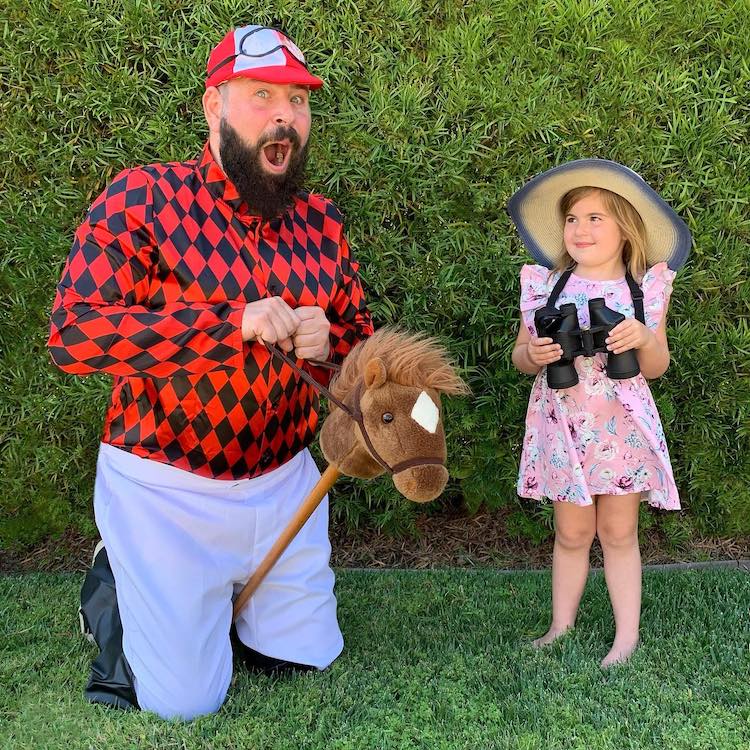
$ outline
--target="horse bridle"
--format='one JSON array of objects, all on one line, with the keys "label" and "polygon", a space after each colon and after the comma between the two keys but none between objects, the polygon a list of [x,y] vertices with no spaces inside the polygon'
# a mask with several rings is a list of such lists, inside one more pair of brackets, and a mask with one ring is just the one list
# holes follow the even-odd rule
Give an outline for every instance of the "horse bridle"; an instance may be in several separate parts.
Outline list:
[{"label": "horse bridle", "polygon": [[[327,387],[320,383],[307,372],[301,369],[296,362],[277,346],[268,342],[263,342],[270,353],[279,358],[292,368],[301,379],[317,390],[346,414],[358,425],[368,450],[375,461],[391,474],[396,474],[411,468],[424,465],[444,465],[444,460],[437,457],[419,457],[403,461],[391,466],[380,455],[375,448],[366,428],[361,407],[361,399],[363,387],[362,380],[355,386],[352,398],[353,406],[350,406],[333,394]],[[311,365],[340,372],[341,365],[317,360],[307,360]]]}]

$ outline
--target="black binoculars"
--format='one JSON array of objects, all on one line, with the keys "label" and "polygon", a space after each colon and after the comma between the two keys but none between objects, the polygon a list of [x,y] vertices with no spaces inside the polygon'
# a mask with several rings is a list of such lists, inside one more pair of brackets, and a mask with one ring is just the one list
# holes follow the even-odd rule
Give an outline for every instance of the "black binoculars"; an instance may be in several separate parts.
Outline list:
[{"label": "black binoculars", "polygon": [[579,355],[590,357],[599,352],[608,353],[606,369],[608,377],[615,379],[625,379],[634,377],[640,373],[636,352],[631,350],[617,354],[608,351],[605,343],[610,331],[618,324],[625,320],[625,316],[605,306],[603,297],[589,300],[590,328],[583,330],[580,327],[575,303],[564,304],[559,308],[548,305],[535,311],[535,325],[538,337],[549,337],[563,349],[561,359],[547,366],[547,378],[549,387],[557,389],[572,387],[578,383],[578,376],[572,360]]}]

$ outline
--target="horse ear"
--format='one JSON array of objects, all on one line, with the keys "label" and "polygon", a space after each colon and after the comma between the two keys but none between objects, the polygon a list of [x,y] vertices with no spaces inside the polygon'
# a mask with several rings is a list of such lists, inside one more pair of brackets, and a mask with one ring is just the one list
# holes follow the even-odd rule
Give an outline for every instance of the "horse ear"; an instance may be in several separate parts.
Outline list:
[{"label": "horse ear", "polygon": [[387,377],[387,373],[385,365],[382,359],[376,357],[367,362],[364,372],[364,380],[366,388],[377,388],[383,385],[386,381]]}]

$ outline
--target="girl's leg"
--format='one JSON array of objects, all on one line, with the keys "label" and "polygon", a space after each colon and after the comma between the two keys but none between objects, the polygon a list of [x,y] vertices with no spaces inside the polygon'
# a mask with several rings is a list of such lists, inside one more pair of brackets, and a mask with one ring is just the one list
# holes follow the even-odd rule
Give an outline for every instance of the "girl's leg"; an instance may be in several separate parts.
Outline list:
[{"label": "girl's leg", "polygon": [[597,533],[603,551],[605,577],[613,609],[616,628],[615,638],[611,649],[601,663],[603,668],[627,660],[638,645],[641,601],[641,564],[638,537],[638,516],[640,500],[640,493],[625,495],[601,495],[597,503]]},{"label": "girl's leg", "polygon": [[565,502],[554,502],[555,536],[552,571],[552,624],[545,635],[533,641],[534,647],[541,647],[553,641],[574,625],[579,604],[589,572],[589,552],[596,530],[596,506],[579,506]]}]

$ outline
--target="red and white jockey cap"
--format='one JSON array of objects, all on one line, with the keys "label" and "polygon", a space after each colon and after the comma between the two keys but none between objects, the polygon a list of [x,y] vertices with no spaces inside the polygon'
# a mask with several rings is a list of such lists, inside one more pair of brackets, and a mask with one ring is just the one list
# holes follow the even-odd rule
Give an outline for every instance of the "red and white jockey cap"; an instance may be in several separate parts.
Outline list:
[{"label": "red and white jockey cap", "polygon": [[302,52],[287,36],[275,29],[254,25],[249,25],[228,32],[222,40],[211,52],[207,66],[206,88],[218,85],[232,79],[242,77],[271,83],[303,85],[315,90],[323,85],[323,81],[309,72]]}]

